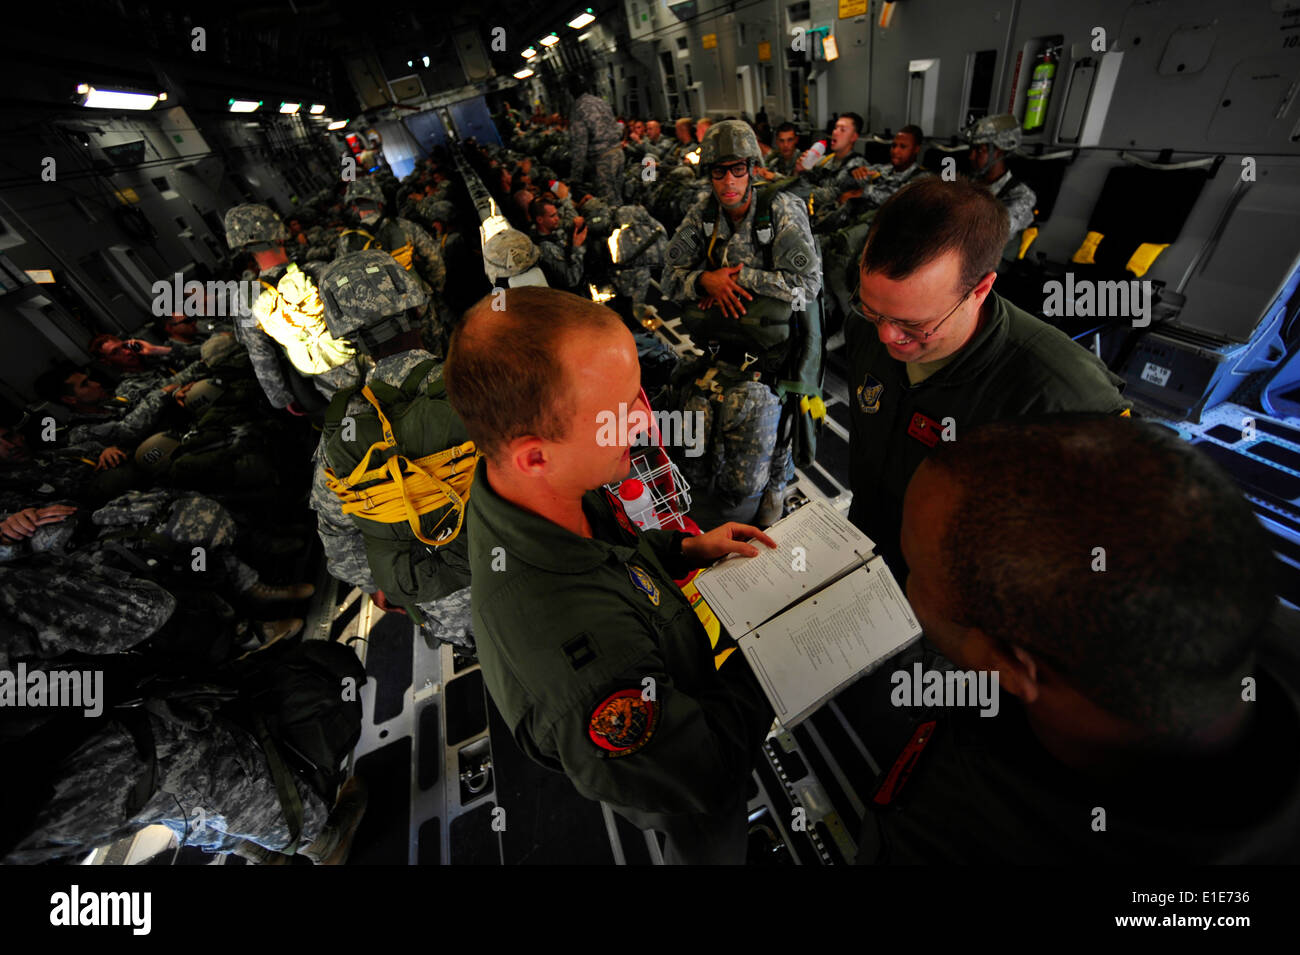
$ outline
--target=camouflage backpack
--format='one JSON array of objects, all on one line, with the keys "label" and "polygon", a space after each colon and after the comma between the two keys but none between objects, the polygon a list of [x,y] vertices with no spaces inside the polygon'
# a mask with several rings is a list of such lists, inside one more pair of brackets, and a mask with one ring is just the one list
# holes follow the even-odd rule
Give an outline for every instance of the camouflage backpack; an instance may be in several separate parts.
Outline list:
[{"label": "camouflage backpack", "polygon": [[[436,363],[431,359],[417,365],[398,388],[375,379],[364,387],[341,390],[328,407],[322,439],[328,487],[338,496],[364,537],[367,559],[375,582],[391,602],[404,608],[418,624],[422,620],[415,604],[440,598],[469,585],[468,544],[463,524],[478,454],[448,400],[440,373],[426,387],[421,384]],[[359,390],[369,405],[364,412],[348,415],[348,404]]]}]

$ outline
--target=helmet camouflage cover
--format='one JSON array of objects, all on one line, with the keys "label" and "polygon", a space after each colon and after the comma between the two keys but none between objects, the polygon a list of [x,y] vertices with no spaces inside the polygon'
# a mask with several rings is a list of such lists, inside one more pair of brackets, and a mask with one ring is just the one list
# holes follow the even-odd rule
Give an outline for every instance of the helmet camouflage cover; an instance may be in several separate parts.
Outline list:
[{"label": "helmet camouflage cover", "polygon": [[1008,153],[1018,149],[1021,143],[1021,133],[1019,124],[1011,113],[983,117],[972,124],[963,131],[964,136],[970,145],[990,144]]},{"label": "helmet camouflage cover", "polygon": [[385,204],[384,194],[378,182],[372,178],[365,178],[352,181],[347,187],[345,194],[345,202],[350,205],[360,200],[369,200],[381,205]]},{"label": "helmet camouflage cover", "polygon": [[507,278],[519,275],[531,268],[539,260],[540,252],[528,235],[514,229],[506,229],[493,236],[484,244],[483,255],[486,268],[494,282],[500,278]]},{"label": "helmet camouflage cover", "polygon": [[727,120],[712,125],[705,136],[700,148],[700,166],[706,168],[720,162],[743,160],[760,161],[762,156],[755,133],[747,124],[739,120]]},{"label": "helmet camouflage cover", "polygon": [[289,236],[287,229],[278,215],[266,205],[254,203],[249,203],[234,206],[225,213],[224,222],[228,246],[233,251],[257,242],[285,242]]}]

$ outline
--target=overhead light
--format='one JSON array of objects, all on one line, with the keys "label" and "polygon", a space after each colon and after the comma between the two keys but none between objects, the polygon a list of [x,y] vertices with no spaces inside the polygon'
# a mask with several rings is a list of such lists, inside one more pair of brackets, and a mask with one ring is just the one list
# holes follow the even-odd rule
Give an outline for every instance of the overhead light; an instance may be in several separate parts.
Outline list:
[{"label": "overhead light", "polygon": [[527,68],[525,68],[518,71],[513,74],[516,79],[526,79],[534,75],[534,70]]},{"label": "overhead light", "polygon": [[546,37],[542,38],[540,42],[544,46],[549,47],[559,42],[559,38],[554,32]]},{"label": "overhead light", "polygon": [[538,51],[533,47],[531,46],[520,53],[524,59],[532,59],[538,55]]},{"label": "overhead light", "polygon": [[408,68],[413,68],[413,60],[408,60],[407,63]]},{"label": "overhead light", "polygon": [[229,99],[229,108],[231,112],[252,112],[258,109],[262,105],[262,101],[249,101]]},{"label": "overhead light", "polygon": [[282,102],[279,111],[282,114],[296,114],[300,107],[301,103],[288,103]]},{"label": "overhead light", "polygon": [[319,115],[324,113],[326,108],[324,104],[313,104],[310,108],[309,113],[312,115]]},{"label": "overhead light", "polygon": [[422,57],[422,62],[425,68],[428,68],[430,65],[430,58],[427,54]]},{"label": "overhead light", "polygon": [[329,123],[327,127],[328,130],[332,131],[341,129],[347,126],[348,121],[344,120],[334,121]]},{"label": "overhead light", "polygon": [[568,26],[574,29],[581,29],[594,21],[596,18],[589,7],[586,11],[568,22]]},{"label": "overhead light", "polygon": [[150,110],[160,99],[158,94],[99,89],[87,84],[80,84],[76,90],[82,97],[81,106],[93,108],[139,110]]},{"label": "overhead light", "polygon": [[166,101],[169,95],[165,91],[158,94],[158,101]]}]

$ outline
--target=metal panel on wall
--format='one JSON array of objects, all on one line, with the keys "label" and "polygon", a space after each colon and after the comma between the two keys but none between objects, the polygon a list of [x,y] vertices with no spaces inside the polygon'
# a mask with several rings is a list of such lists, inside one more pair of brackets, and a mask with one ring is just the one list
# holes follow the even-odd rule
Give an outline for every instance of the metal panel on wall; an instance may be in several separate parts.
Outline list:
[{"label": "metal panel on wall", "polygon": [[404,117],[403,122],[419,144],[426,152],[431,153],[437,146],[446,146],[449,141],[448,133],[436,110],[427,110]]},{"label": "metal panel on wall", "polygon": [[473,138],[480,144],[492,144],[501,145],[500,136],[491,116],[484,97],[477,97],[472,99],[461,101],[448,106],[455,129],[461,139]]}]

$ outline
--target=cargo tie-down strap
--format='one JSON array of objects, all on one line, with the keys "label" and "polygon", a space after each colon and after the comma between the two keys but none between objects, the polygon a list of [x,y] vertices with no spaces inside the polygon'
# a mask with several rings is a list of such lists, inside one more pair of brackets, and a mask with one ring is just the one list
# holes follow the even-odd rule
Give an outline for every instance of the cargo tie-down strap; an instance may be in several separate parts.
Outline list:
[{"label": "cargo tie-down strap", "polygon": [[[371,445],[366,454],[347,478],[339,479],[330,467],[325,469],[327,487],[340,498],[344,513],[387,524],[407,522],[416,538],[428,545],[443,546],[456,538],[460,532],[479,455],[472,441],[412,460],[400,454],[394,454],[378,467],[369,467],[374,452],[396,449],[397,443],[388,420],[369,386],[361,393],[376,410],[383,429],[384,439]],[[456,518],[455,528],[444,531],[435,538],[426,537],[421,529],[420,516],[448,505],[452,505]],[[363,490],[357,487],[379,481]]]}]

